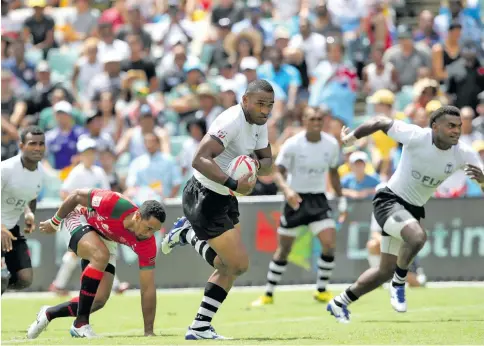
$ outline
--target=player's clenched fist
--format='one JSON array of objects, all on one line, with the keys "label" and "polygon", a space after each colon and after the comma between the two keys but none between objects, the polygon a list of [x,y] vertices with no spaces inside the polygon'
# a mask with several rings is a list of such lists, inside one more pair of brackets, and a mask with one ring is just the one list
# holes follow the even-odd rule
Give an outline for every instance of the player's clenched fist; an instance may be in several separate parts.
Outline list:
[{"label": "player's clenched fist", "polygon": [[288,189],[288,190],[285,194],[286,199],[288,204],[290,205],[292,209],[297,210],[298,210],[302,201],[302,199],[298,193],[291,189]]},{"label": "player's clenched fist", "polygon": [[253,173],[247,173],[239,179],[238,178],[237,184],[237,188],[236,192],[237,192],[243,195],[247,195],[251,193],[256,183],[256,179],[253,178]]},{"label": "player's clenched fist", "polygon": [[57,229],[52,225],[51,220],[47,220],[40,223],[39,228],[42,233],[48,233],[46,234],[56,233],[57,231]]}]

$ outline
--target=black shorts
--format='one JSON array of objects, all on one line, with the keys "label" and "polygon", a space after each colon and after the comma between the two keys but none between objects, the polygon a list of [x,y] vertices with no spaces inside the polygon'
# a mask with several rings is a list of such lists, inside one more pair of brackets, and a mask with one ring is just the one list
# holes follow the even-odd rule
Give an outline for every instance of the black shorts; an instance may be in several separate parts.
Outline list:
[{"label": "black shorts", "polygon": [[229,195],[221,195],[205,187],[193,176],[188,182],[183,191],[182,202],[184,214],[191,224],[197,237],[201,240],[206,240],[218,237],[225,232],[234,228],[235,225],[239,223],[239,217],[238,202],[236,197]]},{"label": "black shorts", "polygon": [[404,200],[398,196],[391,190],[387,186],[377,192],[373,200],[374,214],[376,220],[379,225],[382,229],[382,236],[389,236],[389,234],[383,231],[383,227],[389,217],[395,213],[401,210],[407,210],[418,222],[425,217],[425,210],[423,206],[416,206],[409,203]]},{"label": "black shorts", "polygon": [[283,228],[289,229],[308,225],[314,222],[320,221],[328,219],[332,219],[332,211],[328,203],[328,201],[324,193],[314,194],[309,194],[299,193],[302,200],[299,209],[295,210],[286,202],[284,204],[280,221],[280,226]]},{"label": "black shorts", "polygon": [[9,231],[18,239],[13,241],[12,242],[12,250],[9,252],[2,252],[2,257],[4,257],[7,268],[11,275],[10,282],[13,283],[17,281],[17,272],[24,269],[32,268],[29,248],[27,245],[26,240],[23,236],[19,236],[20,234],[20,229],[18,225],[17,225]]}]

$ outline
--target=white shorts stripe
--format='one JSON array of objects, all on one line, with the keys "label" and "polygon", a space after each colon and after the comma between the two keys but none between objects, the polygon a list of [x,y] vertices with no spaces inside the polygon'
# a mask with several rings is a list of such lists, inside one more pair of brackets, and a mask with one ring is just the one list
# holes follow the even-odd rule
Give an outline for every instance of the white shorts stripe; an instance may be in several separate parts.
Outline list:
[{"label": "white shorts stripe", "polygon": [[319,221],[313,222],[308,225],[309,229],[310,229],[314,236],[316,236],[322,231],[329,229],[335,229],[336,227],[336,222],[332,219],[325,219]]}]

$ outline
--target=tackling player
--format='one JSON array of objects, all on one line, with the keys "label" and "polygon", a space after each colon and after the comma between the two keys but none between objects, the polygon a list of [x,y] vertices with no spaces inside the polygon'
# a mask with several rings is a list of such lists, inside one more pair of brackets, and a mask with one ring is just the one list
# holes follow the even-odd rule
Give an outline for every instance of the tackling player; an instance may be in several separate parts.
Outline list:
[{"label": "tackling player", "polygon": [[283,145],[275,162],[276,168],[274,180],[286,198],[278,230],[278,247],[269,265],[266,290],[265,294],[252,303],[254,307],[273,303],[273,295],[275,287],[280,281],[286,269],[288,257],[295,239],[301,226],[308,226],[313,235],[319,239],[322,247],[322,253],[318,261],[318,267],[316,287],[314,298],[321,302],[329,302],[332,297],[326,287],[331,277],[334,266],[334,252],[336,244],[336,224],[325,194],[326,188],[326,174],[328,170],[331,182],[339,199],[339,213],[345,213],[347,208],[346,198],[342,196],[338,167],[340,152],[337,140],[332,136],[322,132],[323,124],[323,116],[311,108],[307,108],[303,115],[305,130],[288,139]]},{"label": "tackling player", "polygon": [[[31,285],[33,278],[30,255],[24,232],[30,234],[35,228],[36,199],[42,188],[43,174],[38,163],[43,159],[45,151],[45,134],[39,127],[28,127],[20,134],[20,154],[5,161],[1,162],[1,235],[2,257],[2,295],[7,287],[15,289],[24,289]],[[21,230],[18,222],[22,213],[24,212],[25,228]]]},{"label": "tackling player", "polygon": [[139,257],[141,302],[144,321],[144,335],[153,335],[153,326],[156,312],[155,261],[157,250],[154,233],[161,229],[166,216],[163,206],[157,201],[146,201],[139,208],[120,193],[99,189],[81,189],[73,192],[66,198],[53,218],[40,224],[40,230],[45,233],[55,233],[59,228],[70,233],[69,248],[82,259],[81,287],[79,297],[53,307],[42,307],[27,333],[27,338],[34,339],[45,329],[51,320],[61,317],[76,316],[69,333],[74,337],[92,338],[96,336],[89,323],[90,313],[102,308],[108,299],[111,291],[115,269],[117,244],[123,244],[132,248]]},{"label": "tackling player", "polygon": [[350,144],[356,140],[381,130],[398,142],[403,144],[402,156],[396,171],[389,181],[387,186],[376,193],[373,201],[375,218],[382,229],[381,250],[381,258],[378,268],[370,268],[361,275],[356,282],[329,303],[327,309],[339,322],[348,323],[350,319],[347,306],[363,295],[377,288],[393,276],[390,288],[392,307],[398,312],[406,312],[405,283],[409,267],[415,257],[425,244],[427,236],[419,221],[426,216],[424,206],[442,182],[454,172],[461,169],[471,178],[476,180],[484,190],[484,165],[476,152],[459,140],[462,126],[459,109],[451,105],[440,108],[431,114],[430,128],[423,128],[400,121],[381,116],[376,116],[367,121],[352,132],[343,127],[341,134],[343,143]]},{"label": "tackling player", "polygon": [[215,119],[207,134],[202,140],[193,160],[194,175],[185,187],[183,194],[183,206],[185,217],[180,219],[165,238],[162,246],[164,254],[170,252],[173,246],[190,243],[207,262],[216,269],[206,285],[203,299],[197,314],[185,336],[186,340],[209,339],[228,339],[217,334],[211,324],[212,319],[226,297],[236,278],[247,271],[249,262],[247,251],[242,241],[240,232],[238,202],[236,197],[229,194],[229,189],[246,195],[253,189],[256,179],[249,181],[253,174],[247,174],[238,180],[234,180],[225,173],[232,160],[241,155],[248,155],[255,152],[258,175],[269,175],[272,171],[272,156],[266,123],[274,103],[274,92],[272,86],[266,80],[255,80],[249,84],[243,98],[243,102],[226,110]]}]

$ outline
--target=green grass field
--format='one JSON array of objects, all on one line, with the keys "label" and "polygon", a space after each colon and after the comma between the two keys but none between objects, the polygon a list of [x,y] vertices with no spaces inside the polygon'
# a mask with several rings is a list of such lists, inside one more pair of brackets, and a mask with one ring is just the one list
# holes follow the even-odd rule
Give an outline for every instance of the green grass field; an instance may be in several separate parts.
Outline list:
[{"label": "green grass field", "polygon": [[[325,306],[312,300],[311,291],[276,291],[276,301],[274,305],[256,309],[248,307],[249,303],[258,296],[258,292],[232,292],[214,319],[214,326],[221,335],[233,337],[237,340],[218,342],[225,345],[270,344],[304,345],[311,344],[484,344],[484,288],[429,288],[408,290],[409,311],[403,315],[394,312],[389,303],[388,291],[380,289],[366,296],[351,307],[353,323],[346,325],[338,324],[325,310]],[[94,314],[91,319],[94,330],[104,338],[94,340],[72,339],[68,333],[72,318],[54,320],[37,340],[29,341],[25,338],[26,330],[41,306],[48,304],[52,305],[64,301],[60,298],[28,298],[22,299],[3,297],[2,302],[2,344],[29,344],[58,345],[62,344],[137,345],[153,344],[160,345],[187,344],[183,336],[197,310],[202,294],[201,290],[196,293],[163,293],[158,295],[158,309],[155,330],[158,337],[142,338],[142,321],[139,296],[113,296],[104,309]],[[203,341],[202,344],[214,344],[214,341]]]}]

